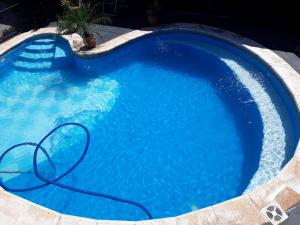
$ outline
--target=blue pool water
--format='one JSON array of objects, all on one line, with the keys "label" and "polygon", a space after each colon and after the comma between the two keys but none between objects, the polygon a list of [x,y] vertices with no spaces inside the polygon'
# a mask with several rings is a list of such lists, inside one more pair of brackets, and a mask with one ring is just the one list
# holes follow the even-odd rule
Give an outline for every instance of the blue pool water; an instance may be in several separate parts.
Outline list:
[{"label": "blue pool water", "polygon": [[[294,106],[287,93],[271,71],[260,61],[245,51],[219,40],[191,33],[171,32],[152,35],[138,40],[104,55],[85,58],[73,55],[65,40],[52,36],[40,36],[26,41],[0,58],[0,153],[14,144],[26,141],[37,142],[52,128],[65,122],[79,122],[87,126],[91,133],[91,145],[85,159],[73,172],[59,182],[85,189],[130,199],[145,205],[155,218],[174,216],[221,202],[240,195],[271,179],[282,167],[292,155],[298,140],[298,118]],[[134,206],[72,192],[51,185],[42,189],[17,194],[24,198],[63,213],[100,219],[141,220],[146,218],[144,213]],[[58,171],[65,171],[81,154],[84,143],[84,133],[76,128],[66,128],[53,135],[43,146],[49,151]],[[0,164],[0,171],[32,171],[32,147],[22,147],[11,152]],[[31,174],[0,174],[2,181],[10,187],[28,187],[40,182]],[[41,158],[39,162],[46,174],[49,164]]]}]

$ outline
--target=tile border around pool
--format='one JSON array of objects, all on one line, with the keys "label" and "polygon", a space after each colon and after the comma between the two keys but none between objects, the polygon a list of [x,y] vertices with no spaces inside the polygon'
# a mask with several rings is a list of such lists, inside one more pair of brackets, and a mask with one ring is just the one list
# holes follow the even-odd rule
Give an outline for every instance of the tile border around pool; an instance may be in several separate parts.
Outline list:
[{"label": "tile border around pool", "polygon": [[[98,220],[66,215],[56,212],[26,200],[7,192],[0,188],[0,225],[131,225],[135,224],[140,225],[164,225],[168,224],[177,225],[241,225],[255,225],[263,224],[267,222],[260,212],[261,209],[271,202],[276,202],[280,204],[285,211],[300,202],[300,144],[298,143],[294,156],[280,172],[272,180],[249,193],[233,199],[212,206],[175,217],[145,221],[136,221],[132,222],[124,221],[112,221]],[[159,32],[179,30],[196,32],[207,35],[223,39],[240,47],[247,49],[262,60],[271,67],[288,90],[297,107],[298,113],[300,115],[300,75],[287,63],[272,51],[257,43],[251,40],[228,31],[213,27],[203,25],[182,23],[174,23],[176,24],[164,25],[153,28],[147,28],[140,30],[131,30],[127,29],[127,33],[121,33],[117,37],[100,44],[95,49],[88,51],[83,51],[79,50],[83,45],[82,38],[78,35],[69,35],[64,37],[69,43],[74,53],[81,56],[89,56],[99,54],[103,54],[131,41],[154,32]],[[23,33],[5,42],[0,45],[0,56],[30,37],[43,34],[57,34],[56,27],[52,25],[53,26]],[[101,29],[107,29],[118,34],[118,28],[106,26],[101,26]]]}]

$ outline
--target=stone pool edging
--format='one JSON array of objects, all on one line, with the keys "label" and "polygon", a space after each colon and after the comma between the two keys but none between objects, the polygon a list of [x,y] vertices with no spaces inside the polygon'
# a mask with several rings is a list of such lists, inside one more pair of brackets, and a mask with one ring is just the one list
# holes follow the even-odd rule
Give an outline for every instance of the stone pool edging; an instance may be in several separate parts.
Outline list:
[{"label": "stone pool edging", "polygon": [[[97,220],[74,216],[67,215],[56,212],[7,192],[0,187],[0,225],[134,225],[167,225],[165,224],[175,225],[257,225],[266,223],[267,221],[260,212],[261,209],[271,202],[277,202],[286,211],[300,202],[300,146],[299,142],[293,157],[281,171],[272,180],[250,192],[244,195],[209,207],[174,217],[144,221],[119,221]],[[218,28],[195,24],[177,23],[151,28],[147,28],[139,30],[133,30],[127,29],[122,32],[118,33],[118,28],[106,26],[101,26],[101,28],[114,34],[115,38],[111,39],[99,44],[96,48],[89,51],[82,50],[83,43],[81,38],[78,34],[63,36],[69,43],[73,51],[77,55],[85,57],[101,54],[104,54],[117,48],[124,44],[155,32],[174,31],[178,30],[195,32],[219,38],[246,49],[256,55],[272,69],[289,92],[297,107],[298,113],[300,116],[300,75],[287,63],[272,51],[253,41],[228,31],[223,30]],[[23,33],[5,42],[0,45],[0,56],[29,38],[39,35],[46,34],[57,34],[56,27],[53,26]]]}]

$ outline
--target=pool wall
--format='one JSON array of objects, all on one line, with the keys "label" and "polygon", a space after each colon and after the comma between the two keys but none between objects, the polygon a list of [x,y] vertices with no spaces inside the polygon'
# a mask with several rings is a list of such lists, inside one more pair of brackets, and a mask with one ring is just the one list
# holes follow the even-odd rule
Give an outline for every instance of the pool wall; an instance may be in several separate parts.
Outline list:
[{"label": "pool wall", "polygon": [[[213,225],[220,224],[224,225],[241,224],[263,224],[267,222],[260,210],[270,203],[277,202],[286,211],[298,203],[300,203],[300,146],[299,143],[293,157],[280,172],[280,173],[269,182],[246,194],[222,203],[175,217],[145,221],[130,222],[126,221],[111,221],[95,220],[79,217],[66,215],[50,210],[12,194],[7,192],[0,188],[0,225],[9,225],[13,224],[24,225],[78,225],[131,224],[209,224]],[[270,50],[251,40],[245,38],[233,33],[216,28],[194,24],[185,24],[179,23],[141,30],[132,30],[102,26],[100,30],[107,30],[116,37],[99,45],[95,49],[88,51],[81,50],[83,45],[82,40],[79,35],[63,36],[69,43],[75,54],[86,57],[101,54],[105,54],[121,46],[126,43],[156,32],[175,31],[183,31],[196,32],[224,40],[248,51],[255,55],[273,70],[277,77],[288,91],[290,97],[294,102],[299,115],[300,113],[300,75],[282,59]],[[17,36],[0,45],[0,55],[2,55],[11,49],[17,46],[25,40],[37,35],[50,34],[56,34],[56,27],[52,26],[34,31],[30,31]],[[298,115],[295,115],[295,121],[299,121]]]}]

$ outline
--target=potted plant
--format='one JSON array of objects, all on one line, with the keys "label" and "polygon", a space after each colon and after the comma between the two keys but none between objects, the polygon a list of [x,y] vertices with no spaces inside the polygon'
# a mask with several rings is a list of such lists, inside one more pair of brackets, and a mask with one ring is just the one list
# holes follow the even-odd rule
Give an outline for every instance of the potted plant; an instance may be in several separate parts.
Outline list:
[{"label": "potted plant", "polygon": [[156,0],[152,0],[154,1],[151,1],[148,7],[147,12],[147,20],[150,25],[154,26],[159,24],[159,22],[162,12],[162,7],[160,3]]},{"label": "potted plant", "polygon": [[58,29],[59,33],[64,35],[66,34],[70,34],[77,33],[83,37],[83,40],[87,48],[90,49],[95,48],[97,43],[96,40],[96,35],[90,32],[89,29],[90,24],[100,22],[105,23],[109,22],[109,18],[105,17],[100,17],[96,18],[94,15],[93,11],[90,6],[91,5],[84,4],[80,2],[79,6],[77,7],[71,7],[70,8],[68,4],[66,4],[63,15],[58,18]]}]

